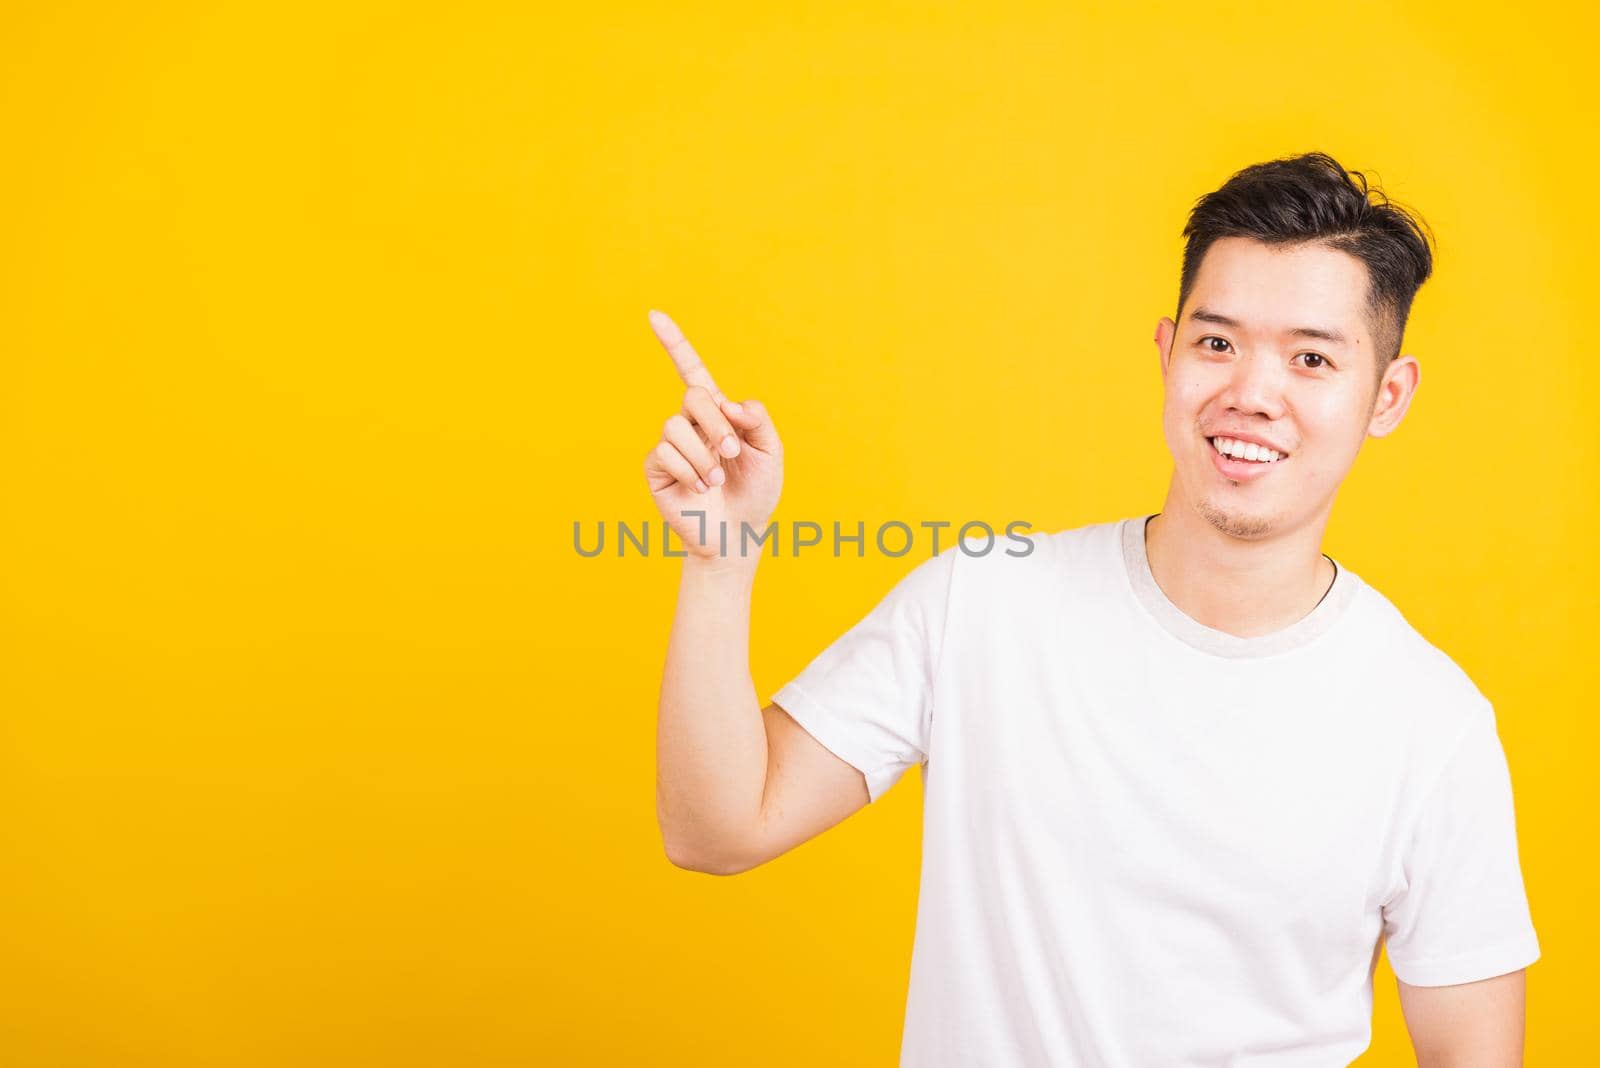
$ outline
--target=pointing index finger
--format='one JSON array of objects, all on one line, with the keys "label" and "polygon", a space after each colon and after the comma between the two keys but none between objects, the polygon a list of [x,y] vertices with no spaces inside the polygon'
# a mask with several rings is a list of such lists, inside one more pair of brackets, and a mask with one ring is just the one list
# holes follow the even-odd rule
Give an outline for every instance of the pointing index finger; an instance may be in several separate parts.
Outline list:
[{"label": "pointing index finger", "polygon": [[658,339],[671,357],[682,379],[688,385],[705,387],[719,402],[724,398],[700,357],[671,318],[661,311],[651,310],[649,314],[650,323]]}]

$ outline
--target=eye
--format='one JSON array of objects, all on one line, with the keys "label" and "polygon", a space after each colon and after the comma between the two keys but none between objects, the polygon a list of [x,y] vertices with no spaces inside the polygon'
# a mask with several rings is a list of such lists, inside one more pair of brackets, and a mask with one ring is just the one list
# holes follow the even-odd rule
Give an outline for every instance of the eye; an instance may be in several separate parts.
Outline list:
[{"label": "eye", "polygon": [[[1217,335],[1208,335],[1200,338],[1198,344],[1205,345],[1209,342],[1219,343],[1223,348],[1208,347],[1208,351],[1221,354],[1231,348],[1231,343]],[[1299,354],[1317,362],[1307,364],[1308,369],[1318,370],[1333,366],[1331,362],[1322,354],[1314,352],[1304,352]]]}]

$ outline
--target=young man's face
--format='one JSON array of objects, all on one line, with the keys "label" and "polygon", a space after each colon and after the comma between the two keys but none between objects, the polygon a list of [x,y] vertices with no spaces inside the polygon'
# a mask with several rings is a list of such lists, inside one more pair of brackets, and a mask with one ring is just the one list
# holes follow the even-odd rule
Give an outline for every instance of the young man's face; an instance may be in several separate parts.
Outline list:
[{"label": "young man's face", "polygon": [[[1377,354],[1365,306],[1369,274],[1359,258],[1322,246],[1272,247],[1247,237],[1217,239],[1208,249],[1178,324],[1164,318],[1156,330],[1165,386],[1164,433],[1175,462],[1173,491],[1217,529],[1236,538],[1257,539],[1326,519],[1336,493],[1367,435],[1384,436],[1397,425],[1416,387],[1420,372],[1413,357],[1396,358],[1376,383]],[[1218,435],[1267,444],[1280,454],[1272,462],[1221,456],[1211,440]]]}]

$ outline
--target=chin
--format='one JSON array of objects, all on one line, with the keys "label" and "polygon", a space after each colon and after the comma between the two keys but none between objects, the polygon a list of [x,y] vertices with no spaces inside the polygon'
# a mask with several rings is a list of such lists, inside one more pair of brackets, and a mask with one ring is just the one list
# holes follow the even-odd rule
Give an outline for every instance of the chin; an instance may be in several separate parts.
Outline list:
[{"label": "chin", "polygon": [[1218,531],[1231,537],[1249,540],[1257,539],[1270,535],[1277,527],[1279,517],[1273,514],[1247,511],[1237,507],[1220,505],[1213,500],[1201,498],[1197,506],[1197,512]]}]

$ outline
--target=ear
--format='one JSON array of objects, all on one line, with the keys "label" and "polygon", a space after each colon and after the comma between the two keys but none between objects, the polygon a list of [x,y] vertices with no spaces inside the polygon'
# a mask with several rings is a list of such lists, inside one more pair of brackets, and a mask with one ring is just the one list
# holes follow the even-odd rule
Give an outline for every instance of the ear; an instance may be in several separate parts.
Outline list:
[{"label": "ear", "polygon": [[1157,324],[1154,337],[1154,341],[1158,349],[1161,375],[1165,378],[1169,362],[1171,345],[1176,332],[1176,325],[1170,317],[1163,317]]},{"label": "ear", "polygon": [[1369,422],[1368,435],[1383,438],[1395,430],[1403,418],[1420,383],[1420,364],[1414,356],[1403,355],[1392,361],[1378,385]]}]

